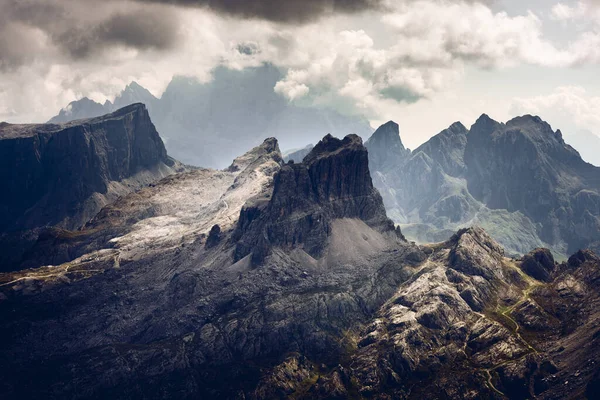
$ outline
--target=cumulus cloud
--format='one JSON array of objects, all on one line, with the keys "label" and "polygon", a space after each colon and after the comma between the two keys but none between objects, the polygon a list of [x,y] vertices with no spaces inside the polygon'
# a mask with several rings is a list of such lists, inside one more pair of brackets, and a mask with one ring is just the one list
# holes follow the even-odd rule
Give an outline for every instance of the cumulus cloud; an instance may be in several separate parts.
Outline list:
[{"label": "cumulus cloud", "polygon": [[600,97],[591,95],[585,88],[578,86],[565,86],[557,88],[550,94],[531,97],[514,99],[511,110],[514,115],[529,114],[538,115],[544,119],[549,121],[556,127],[561,129],[567,133],[574,133],[580,130],[588,130],[593,132],[600,133]]},{"label": "cumulus cloud", "polygon": [[[475,2],[441,2],[430,0],[421,0],[397,4],[388,12],[380,16],[382,32],[371,34],[364,30],[346,30],[331,32],[320,25],[304,27],[296,31],[296,37],[303,37],[302,41],[290,40],[284,43],[290,58],[288,62],[276,52],[270,55],[273,60],[290,67],[288,74],[277,86],[277,91],[292,100],[309,96],[313,102],[333,104],[346,110],[350,108],[374,118],[387,101],[409,104],[425,98],[431,98],[459,80],[466,66],[474,65],[487,69],[504,68],[525,64],[548,66],[567,66],[599,60],[598,52],[591,51],[596,44],[597,37],[593,35],[579,39],[569,51],[559,49],[543,37],[541,20],[531,12],[521,16],[510,16],[503,12],[494,13],[488,6]],[[392,42],[387,46],[380,43]]]}]

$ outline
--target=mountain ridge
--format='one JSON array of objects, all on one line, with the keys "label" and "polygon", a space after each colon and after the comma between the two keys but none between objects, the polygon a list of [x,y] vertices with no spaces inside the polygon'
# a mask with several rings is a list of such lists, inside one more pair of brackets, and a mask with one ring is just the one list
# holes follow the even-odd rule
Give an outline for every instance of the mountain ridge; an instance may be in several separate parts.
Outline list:
[{"label": "mountain ridge", "polygon": [[[388,211],[394,220],[402,225],[408,237],[421,241],[438,241],[448,237],[453,230],[472,224],[481,224],[514,254],[523,253],[534,247],[551,247],[562,258],[582,247],[596,246],[594,238],[600,231],[596,201],[599,191],[600,170],[582,160],[578,152],[564,141],[560,130],[555,131],[539,117],[528,115],[514,118],[505,124],[494,121],[484,113],[468,131],[461,123],[455,123],[413,151],[410,156],[396,155],[389,167],[380,167],[376,148],[370,148],[370,159],[374,168],[375,185],[382,192]],[[563,208],[568,211],[565,215],[559,214]],[[592,214],[587,215],[584,210],[591,210]]]}]

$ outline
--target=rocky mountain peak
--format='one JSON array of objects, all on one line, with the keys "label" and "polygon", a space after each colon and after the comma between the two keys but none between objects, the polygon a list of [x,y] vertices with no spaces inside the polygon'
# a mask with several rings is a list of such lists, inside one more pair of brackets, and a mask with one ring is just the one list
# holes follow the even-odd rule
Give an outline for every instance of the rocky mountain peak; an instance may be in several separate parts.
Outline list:
[{"label": "rocky mountain peak", "polygon": [[568,266],[574,269],[578,268],[582,265],[586,263],[591,263],[600,264],[600,258],[593,252],[589,250],[580,250],[568,258]]},{"label": "rocky mountain peak", "polygon": [[304,157],[310,153],[314,147],[314,145],[313,144],[309,144],[303,148],[299,149],[290,150],[284,154],[284,160],[286,163],[290,161],[294,162],[299,163],[303,161]]},{"label": "rocky mountain peak", "polygon": [[301,247],[310,255],[316,258],[320,257],[327,246],[328,238],[332,230],[331,225],[334,220],[346,218],[362,220],[373,229],[383,233],[395,232],[394,224],[387,218],[381,197],[373,186],[369,172],[367,151],[358,135],[349,135],[341,140],[327,134],[304,159],[302,163],[290,163],[282,166],[280,171],[275,175],[272,194],[264,194],[248,202],[241,212],[236,233],[233,237],[238,241],[235,255],[236,261],[252,253],[253,263],[261,263],[274,246],[287,247]]},{"label": "rocky mountain peak", "polygon": [[550,250],[543,248],[538,248],[525,255],[522,260],[521,265],[521,269],[530,276],[538,280],[547,282],[551,281],[552,275],[556,267],[554,258]]},{"label": "rocky mountain peak", "polygon": [[139,90],[146,91],[148,90],[135,81],[131,81],[129,85],[127,85],[125,90],[129,89],[132,90]]},{"label": "rocky mountain peak", "polygon": [[383,141],[395,146],[399,145],[404,148],[401,141],[399,134],[399,125],[393,121],[389,121],[382,125],[375,131],[370,140],[375,141]]},{"label": "rocky mountain peak", "polygon": [[454,123],[446,130],[448,133],[455,134],[466,134],[468,133],[468,129],[459,121],[458,121]]},{"label": "rocky mountain peak", "polygon": [[107,108],[101,104],[94,101],[86,97],[79,100],[71,102],[67,106],[60,110],[59,114],[47,122],[52,123],[63,123],[74,120],[99,116],[104,114],[107,112]]},{"label": "rocky mountain peak", "polygon": [[116,97],[111,105],[111,109],[121,108],[133,103],[144,103],[149,109],[153,109],[157,105],[158,100],[152,93],[145,88],[138,84],[137,82],[133,81]]},{"label": "rocky mountain peak", "polygon": [[494,132],[501,124],[491,118],[486,114],[482,114],[471,127],[470,131],[472,135],[483,134],[490,134]]},{"label": "rocky mountain peak", "polygon": [[390,121],[379,127],[367,141],[365,145],[369,151],[369,159],[372,170],[386,170],[400,166],[410,155],[410,150],[405,148],[401,140],[398,124],[393,121]]},{"label": "rocky mountain peak", "polygon": [[358,149],[363,147],[362,139],[358,136],[353,134],[347,136],[342,140],[335,137],[328,133],[313,149],[305,158],[303,162],[309,163],[323,157],[327,157],[339,151],[345,150]]},{"label": "rocky mountain peak", "polygon": [[246,170],[252,163],[261,163],[267,159],[271,159],[280,164],[284,161],[276,138],[268,138],[263,141],[263,143],[247,152],[243,155],[236,158],[233,162],[227,169],[227,171],[232,172]]}]

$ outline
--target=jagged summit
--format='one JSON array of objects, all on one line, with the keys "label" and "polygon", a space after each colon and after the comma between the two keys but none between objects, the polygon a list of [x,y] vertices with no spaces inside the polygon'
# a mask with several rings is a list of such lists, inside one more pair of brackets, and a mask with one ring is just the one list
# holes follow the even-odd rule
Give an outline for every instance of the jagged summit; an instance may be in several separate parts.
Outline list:
[{"label": "jagged summit", "polygon": [[468,129],[459,121],[457,121],[452,124],[446,131],[453,134],[461,134],[468,133]]},{"label": "jagged summit", "polygon": [[365,145],[369,151],[369,159],[372,170],[385,170],[399,167],[410,155],[410,150],[406,149],[403,144],[400,136],[398,124],[393,121],[390,121],[379,127],[367,141]]},{"label": "jagged summit", "polygon": [[132,81],[126,86],[125,90],[129,89],[132,90],[142,90],[147,91],[147,89],[146,89],[137,82],[136,81]]},{"label": "jagged summit", "polygon": [[121,108],[133,103],[143,103],[151,110],[158,106],[158,100],[151,92],[134,81],[132,81],[114,100],[108,107],[112,110]]},{"label": "jagged summit", "polygon": [[330,134],[327,134],[311,151],[303,160],[304,163],[310,163],[319,158],[333,155],[340,151],[356,150],[363,147],[363,143],[361,138],[354,134],[347,135],[344,139],[340,139],[336,138]]},{"label": "jagged summit", "polygon": [[262,144],[254,148],[243,155],[236,158],[227,169],[227,171],[235,172],[247,168],[250,164],[261,160],[265,157],[269,157],[274,159],[280,164],[283,160],[280,149],[276,138],[266,138]]},{"label": "jagged summit", "polygon": [[482,114],[471,127],[470,132],[470,136],[484,134],[490,135],[489,134],[493,133],[496,128],[502,125],[502,124],[496,121],[491,118],[486,114]]},{"label": "jagged summit", "polygon": [[[367,145],[375,184],[382,194],[389,214],[396,222],[409,224],[402,229],[410,237],[421,242],[439,241],[449,237],[456,229],[475,224],[483,226],[513,254],[525,254],[535,247],[550,247],[558,255],[565,257],[577,249],[587,247],[598,248],[600,229],[600,169],[584,162],[577,151],[564,142],[561,130],[555,130],[538,116],[524,115],[512,119],[505,124],[495,121],[486,114],[482,114],[468,131],[461,123],[452,124],[449,128],[434,136],[404,159],[391,156],[388,148]],[[381,163],[382,158],[396,160],[391,163]]]},{"label": "jagged summit", "polygon": [[275,176],[272,195],[249,202],[242,210],[235,237],[238,242],[235,255],[237,261],[252,253],[253,263],[261,263],[270,252],[273,246],[291,247],[301,245],[308,254],[316,258],[320,258],[327,247],[334,219],[357,218],[381,233],[396,232],[393,223],[387,218],[381,197],[373,186],[369,172],[367,151],[358,135],[348,135],[342,140],[327,134],[304,159],[302,163],[285,164]]},{"label": "jagged summit", "polygon": [[100,116],[111,111],[111,107],[108,107],[86,97],[79,100],[70,102],[66,107],[60,110],[59,114],[48,121],[48,123],[63,123],[76,120]]}]

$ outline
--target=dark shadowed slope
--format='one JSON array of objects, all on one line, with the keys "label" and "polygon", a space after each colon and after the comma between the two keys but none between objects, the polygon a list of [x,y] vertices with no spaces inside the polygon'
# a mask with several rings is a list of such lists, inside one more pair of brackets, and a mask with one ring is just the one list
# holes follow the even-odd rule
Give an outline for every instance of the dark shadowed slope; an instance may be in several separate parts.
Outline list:
[{"label": "dark shadowed slope", "polygon": [[[16,258],[20,252],[16,250],[21,239],[28,243],[38,228],[51,226],[69,229],[77,229],[95,216],[100,209],[119,197],[175,172],[180,166],[169,157],[144,105],[135,104],[101,117],[70,122],[65,124],[21,125],[5,124],[0,127],[0,179],[7,195],[0,198],[0,232],[3,246],[2,269],[6,270],[14,265],[5,258]],[[20,231],[27,237],[22,239]]]}]

